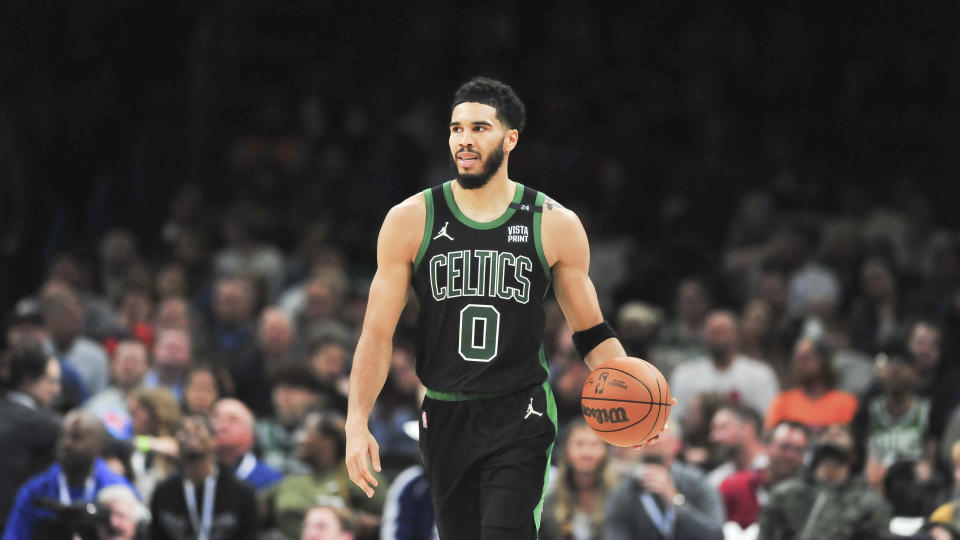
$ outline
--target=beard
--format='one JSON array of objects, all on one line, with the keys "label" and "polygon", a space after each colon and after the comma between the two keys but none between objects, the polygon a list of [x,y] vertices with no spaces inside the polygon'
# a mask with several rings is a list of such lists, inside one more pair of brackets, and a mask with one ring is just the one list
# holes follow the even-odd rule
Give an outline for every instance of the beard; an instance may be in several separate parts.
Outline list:
[{"label": "beard", "polygon": [[[463,174],[459,174],[457,179],[462,188],[471,190],[480,188],[487,184],[491,177],[498,171],[502,164],[505,156],[501,142],[487,157],[481,170],[475,173]],[[456,168],[456,158],[454,155],[454,164]]]}]

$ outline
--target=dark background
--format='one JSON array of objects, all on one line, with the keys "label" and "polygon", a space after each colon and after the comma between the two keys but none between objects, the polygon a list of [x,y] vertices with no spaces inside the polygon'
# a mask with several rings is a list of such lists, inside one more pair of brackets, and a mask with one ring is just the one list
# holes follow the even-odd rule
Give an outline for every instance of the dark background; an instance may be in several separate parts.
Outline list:
[{"label": "dark background", "polygon": [[[601,9],[596,2],[419,3],[298,1],[189,2],[6,0],[0,7],[0,308],[35,289],[57,252],[93,253],[104,230],[119,225],[134,231],[150,255],[174,193],[185,183],[199,184],[212,211],[233,200],[255,200],[274,209],[266,234],[281,247],[290,248],[305,224],[319,219],[331,226],[332,238],[357,262],[372,264],[376,231],[388,206],[450,174],[445,139],[450,96],[457,85],[475,74],[494,75],[512,84],[528,104],[529,125],[511,162],[511,177],[538,188],[580,212],[592,237],[627,235],[648,249],[676,246],[657,263],[681,271],[712,265],[738,196],[757,186],[773,191],[782,208],[811,208],[855,214],[878,205],[895,206],[912,192],[929,196],[936,222],[954,229],[959,225],[956,182],[960,113],[960,36],[956,1],[797,2],[745,3],[646,1],[621,10]],[[250,164],[251,146],[276,148],[276,162]],[[658,296],[656,283],[634,292]]]}]

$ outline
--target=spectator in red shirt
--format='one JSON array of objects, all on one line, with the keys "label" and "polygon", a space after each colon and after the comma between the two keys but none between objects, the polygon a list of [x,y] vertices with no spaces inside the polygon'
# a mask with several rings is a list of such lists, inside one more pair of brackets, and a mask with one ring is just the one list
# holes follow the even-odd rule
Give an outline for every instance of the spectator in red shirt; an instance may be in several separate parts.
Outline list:
[{"label": "spectator in red shirt", "polygon": [[784,421],[777,424],[769,433],[769,440],[767,444],[768,465],[762,469],[749,469],[736,472],[725,479],[720,485],[719,489],[724,501],[728,521],[736,522],[745,529],[758,520],[761,506],[765,504],[768,491],[781,480],[791,477],[802,469],[804,455],[808,445],[809,431],[803,424],[791,421]]}]

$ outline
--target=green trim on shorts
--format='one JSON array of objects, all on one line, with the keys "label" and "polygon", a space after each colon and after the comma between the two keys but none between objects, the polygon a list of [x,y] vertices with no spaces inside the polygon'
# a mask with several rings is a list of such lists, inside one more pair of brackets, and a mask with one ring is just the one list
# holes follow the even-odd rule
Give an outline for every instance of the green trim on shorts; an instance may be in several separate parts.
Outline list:
[{"label": "green trim on shorts", "polygon": [[[552,454],[555,443],[554,440],[547,449],[546,453],[547,459],[544,476],[544,480],[541,497],[540,501],[534,510],[534,518],[537,531],[539,532],[544,501],[548,485]],[[555,430],[555,438],[558,431],[557,408],[555,400],[550,385],[545,380],[542,386],[544,388],[547,406],[547,414],[554,426]]]},{"label": "green trim on shorts", "polygon": [[432,390],[427,387],[425,395],[433,399],[443,401],[467,401],[471,400],[492,398],[510,394],[517,392],[517,390],[512,390],[500,392],[488,393],[473,393],[451,392],[444,392]]},{"label": "green trim on shorts", "polygon": [[426,252],[431,239],[430,235],[433,229],[434,215],[434,205],[432,189],[428,188],[423,191],[426,205],[426,216],[423,236],[414,264],[414,273],[416,272]]}]

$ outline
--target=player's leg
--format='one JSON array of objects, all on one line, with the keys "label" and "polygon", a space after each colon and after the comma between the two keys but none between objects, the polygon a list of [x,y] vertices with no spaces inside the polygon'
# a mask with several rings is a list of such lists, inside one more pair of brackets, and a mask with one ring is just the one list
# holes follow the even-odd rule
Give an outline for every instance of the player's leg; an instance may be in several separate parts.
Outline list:
[{"label": "player's leg", "polygon": [[499,428],[488,432],[490,438],[489,451],[480,468],[481,540],[531,540],[537,537],[543,498],[549,467],[549,458],[556,434],[556,408],[549,386],[545,385],[507,397],[485,420],[496,422]]},{"label": "player's leg", "polygon": [[420,423],[420,445],[429,482],[437,527],[440,539],[480,539],[479,484],[479,472],[475,464],[474,456],[478,447],[470,417],[470,408],[464,402],[448,402],[424,398]]}]

